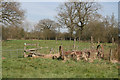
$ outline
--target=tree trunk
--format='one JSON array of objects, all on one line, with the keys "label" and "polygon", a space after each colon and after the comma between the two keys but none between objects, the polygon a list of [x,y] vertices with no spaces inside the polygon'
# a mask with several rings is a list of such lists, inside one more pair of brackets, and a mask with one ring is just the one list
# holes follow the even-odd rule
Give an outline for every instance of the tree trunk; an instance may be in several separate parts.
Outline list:
[{"label": "tree trunk", "polygon": [[71,30],[70,32],[70,36],[72,39],[73,35],[73,30]]},{"label": "tree trunk", "polygon": [[81,40],[82,36],[83,32],[82,34],[83,29],[80,29],[79,39],[80,38]]}]

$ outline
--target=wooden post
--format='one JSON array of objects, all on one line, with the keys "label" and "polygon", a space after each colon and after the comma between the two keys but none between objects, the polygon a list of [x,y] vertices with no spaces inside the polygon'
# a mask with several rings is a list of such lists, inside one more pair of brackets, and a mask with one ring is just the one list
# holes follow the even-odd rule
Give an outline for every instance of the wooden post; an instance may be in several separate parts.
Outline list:
[{"label": "wooden post", "polygon": [[61,46],[62,44],[62,37],[61,39]]},{"label": "wooden post", "polygon": [[80,36],[79,38],[79,43],[80,41]]},{"label": "wooden post", "polygon": [[109,56],[109,61],[113,60],[112,59],[112,49],[110,49]]},{"label": "wooden post", "polygon": [[70,38],[70,43],[71,41],[71,36]]},{"label": "wooden post", "polygon": [[26,50],[26,43],[24,43],[24,50]]},{"label": "wooden post", "polygon": [[114,45],[115,42],[113,36],[112,39],[112,44]]},{"label": "wooden post", "polygon": [[59,58],[63,60],[64,60],[64,54],[63,47],[61,46],[59,46],[59,51],[60,57]]},{"label": "wooden post", "polygon": [[112,48],[111,50],[111,58],[109,59],[113,60]]},{"label": "wooden post", "polygon": [[57,43],[57,36],[56,38],[56,45]]},{"label": "wooden post", "polygon": [[91,38],[91,47],[94,48],[93,39],[92,35]]},{"label": "wooden post", "polygon": [[99,37],[98,39],[98,46],[100,44]]},{"label": "wooden post", "polygon": [[91,42],[93,45],[93,37],[91,35]]},{"label": "wooden post", "polygon": [[39,44],[40,43],[36,43],[36,54],[38,52]]},{"label": "wooden post", "polygon": [[24,43],[24,57],[26,57],[26,43]]},{"label": "wooden post", "polygon": [[74,51],[76,47],[75,45],[76,43],[76,38],[74,38]]}]

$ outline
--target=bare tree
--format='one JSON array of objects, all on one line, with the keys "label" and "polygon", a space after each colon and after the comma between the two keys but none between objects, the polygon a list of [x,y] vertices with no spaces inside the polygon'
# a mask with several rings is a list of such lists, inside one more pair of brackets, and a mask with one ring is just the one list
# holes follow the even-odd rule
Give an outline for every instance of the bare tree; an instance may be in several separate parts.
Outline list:
[{"label": "bare tree", "polygon": [[[24,36],[24,32],[23,28],[20,27],[20,23],[21,25],[23,18],[24,20],[24,12],[20,7],[20,3],[18,2],[7,2],[4,0],[2,0],[1,4],[0,2],[0,8],[1,6],[0,11],[0,24],[4,26],[2,26],[3,30],[2,31],[3,35],[2,33],[3,37],[3,40],[6,40],[8,38],[22,38]],[[17,35],[16,33],[17,31]]]},{"label": "bare tree", "polygon": [[55,30],[55,29],[57,25],[55,21],[48,19],[42,19],[44,20],[40,20],[39,22],[35,27],[35,29],[40,31],[41,30],[49,29],[50,30]]},{"label": "bare tree", "polygon": [[118,35],[117,37],[118,33],[118,23],[116,19],[115,18],[114,14],[113,14],[109,17],[110,16],[106,16],[103,20],[103,23],[105,27],[106,31],[107,39],[108,37],[109,42],[111,42],[112,38],[115,38],[117,41]]},{"label": "bare tree", "polygon": [[80,35],[82,35],[82,31],[83,31],[85,25],[88,24],[88,23],[94,15],[96,15],[98,10],[100,9],[100,5],[98,3],[92,2],[69,2],[65,3],[57,8],[59,8],[58,16],[57,18],[59,22],[63,25],[67,26],[69,29],[72,37],[73,33],[73,32],[76,28],[76,30],[80,30]]},{"label": "bare tree", "polygon": [[43,33],[44,36],[47,40],[49,38],[50,40],[50,36],[51,38],[54,34],[51,33],[55,33],[56,30],[55,30],[58,25],[59,27],[59,24],[52,20],[48,19],[42,19],[44,20],[40,20],[38,24],[35,26],[35,30]]},{"label": "bare tree", "polygon": [[74,3],[67,2],[69,3],[64,3],[64,4],[59,6],[58,9],[58,14],[57,18],[60,24],[67,27],[69,30],[71,37],[73,37],[74,25],[74,21],[76,17],[75,12],[75,8]]},{"label": "bare tree", "polygon": [[21,24],[22,21],[24,17],[24,12],[20,7],[20,3],[16,2],[2,2],[1,4],[0,2],[0,6],[2,6],[2,9],[1,7],[0,12],[2,12],[2,14],[0,14],[1,18],[0,17],[0,22],[5,25],[12,25],[10,24],[15,25]]}]

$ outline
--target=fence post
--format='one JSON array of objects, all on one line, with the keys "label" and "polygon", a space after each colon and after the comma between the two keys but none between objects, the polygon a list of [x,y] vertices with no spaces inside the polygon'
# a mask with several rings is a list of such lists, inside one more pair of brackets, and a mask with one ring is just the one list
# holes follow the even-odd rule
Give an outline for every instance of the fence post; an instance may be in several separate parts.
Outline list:
[{"label": "fence post", "polygon": [[92,35],[91,38],[91,47],[94,48],[93,39]]},{"label": "fence post", "polygon": [[24,43],[24,55],[26,55],[26,43]]},{"label": "fence post", "polygon": [[91,42],[93,45],[93,37],[91,35]]},{"label": "fence post", "polygon": [[74,38],[74,49],[76,48],[76,44],[75,46],[76,42],[76,38]]},{"label": "fence post", "polygon": [[79,38],[79,43],[80,41],[80,36]]},{"label": "fence post", "polygon": [[56,45],[57,43],[57,36],[56,38]]},{"label": "fence post", "polygon": [[100,44],[99,37],[98,39],[98,46]]},{"label": "fence post", "polygon": [[61,39],[61,46],[62,44],[62,37]]},{"label": "fence post", "polygon": [[112,39],[112,44],[114,45],[115,42],[113,36]]},{"label": "fence post", "polygon": [[63,46],[59,46],[59,49],[60,59],[64,60],[64,53]]},{"label": "fence post", "polygon": [[112,49],[110,49],[109,56],[109,61],[113,60],[112,59]]},{"label": "fence post", "polygon": [[26,43],[24,43],[24,50],[26,50]]},{"label": "fence post", "polygon": [[70,38],[70,43],[71,41],[71,36]]},{"label": "fence post", "polygon": [[36,46],[36,52],[35,50],[36,54],[38,52],[39,44],[37,41]]}]

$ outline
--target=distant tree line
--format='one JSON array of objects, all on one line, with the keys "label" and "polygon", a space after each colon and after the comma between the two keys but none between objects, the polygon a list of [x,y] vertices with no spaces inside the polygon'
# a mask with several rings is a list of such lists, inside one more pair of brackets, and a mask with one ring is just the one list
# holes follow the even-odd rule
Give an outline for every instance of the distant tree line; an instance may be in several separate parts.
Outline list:
[{"label": "distant tree line", "polygon": [[[94,2],[67,2],[63,4],[58,7],[58,15],[56,16],[57,20],[58,21],[54,21],[50,19],[45,19],[41,20],[36,24],[34,25],[34,29],[30,31],[26,30],[25,31],[25,27],[28,27],[28,25],[22,25],[23,23],[25,11],[20,8],[20,3],[16,2],[2,2],[2,4],[0,4],[1,7],[2,5],[2,9],[0,9],[2,13],[1,15],[0,13],[1,18],[0,22],[2,23],[2,38],[3,40],[12,39],[36,39],[53,40],[57,39],[59,40],[61,39],[68,40],[76,38],[78,40],[86,41],[90,41],[91,37],[91,35],[96,43],[97,41],[104,42],[112,42],[112,38],[114,38],[116,42],[117,41],[118,41],[118,23],[115,18],[114,13],[113,15],[104,17],[98,13],[98,10],[101,8],[99,4]],[[63,32],[65,33],[60,32],[60,29],[64,27],[68,29],[68,32]]]}]

